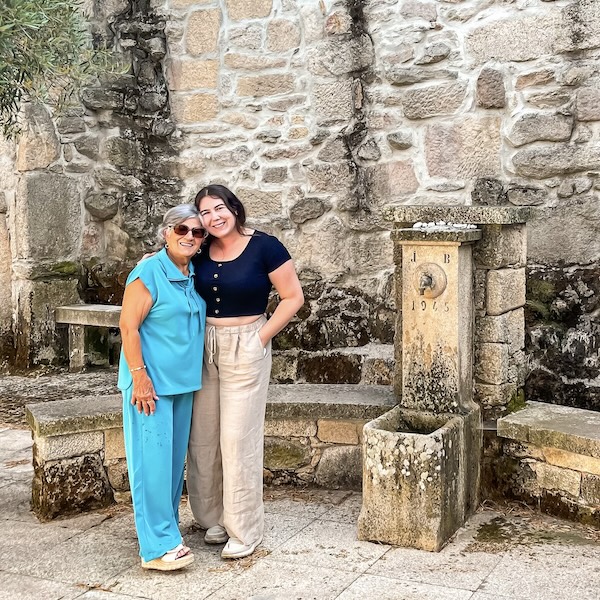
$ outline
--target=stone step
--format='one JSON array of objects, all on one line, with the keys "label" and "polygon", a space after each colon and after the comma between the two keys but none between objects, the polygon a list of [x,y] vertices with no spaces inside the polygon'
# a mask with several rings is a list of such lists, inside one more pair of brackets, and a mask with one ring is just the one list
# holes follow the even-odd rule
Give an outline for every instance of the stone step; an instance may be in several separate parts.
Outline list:
[{"label": "stone step", "polygon": [[538,402],[529,401],[523,410],[511,414],[498,420],[498,433],[500,437],[508,438],[540,447],[549,447],[595,458],[600,459],[600,412]]}]

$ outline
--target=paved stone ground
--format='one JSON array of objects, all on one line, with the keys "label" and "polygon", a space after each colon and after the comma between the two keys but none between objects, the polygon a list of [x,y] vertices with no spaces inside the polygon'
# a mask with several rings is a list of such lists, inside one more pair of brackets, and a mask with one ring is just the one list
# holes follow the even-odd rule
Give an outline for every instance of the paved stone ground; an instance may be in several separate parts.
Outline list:
[{"label": "paved stone ground", "polygon": [[24,416],[24,406],[29,403],[42,402],[94,395],[116,394],[120,391],[116,388],[117,376],[117,370],[105,368],[86,372],[82,374],[70,373],[68,371],[54,368],[41,368],[22,375],[6,375],[0,376],[0,425],[23,428],[27,427]]},{"label": "paved stone ground", "polygon": [[600,532],[544,516],[522,508],[482,508],[439,554],[356,541],[355,525],[362,498],[354,492],[280,489],[266,490],[266,534],[263,542],[252,557],[237,561],[222,561],[218,547],[204,545],[201,531],[196,529],[184,498],[181,509],[182,529],[187,543],[193,548],[197,561],[188,569],[174,573],[146,572],[140,568],[131,508],[128,504],[49,523],[39,523],[29,509],[31,477],[31,439],[27,430],[0,426],[0,600],[126,600],[130,599],[185,600],[516,600],[597,600],[600,587]]}]

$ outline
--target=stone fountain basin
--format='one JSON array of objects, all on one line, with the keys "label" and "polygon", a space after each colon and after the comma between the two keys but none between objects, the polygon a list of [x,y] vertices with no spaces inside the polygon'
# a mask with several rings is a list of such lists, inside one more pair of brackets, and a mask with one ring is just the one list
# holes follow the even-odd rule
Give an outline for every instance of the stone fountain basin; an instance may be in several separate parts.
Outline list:
[{"label": "stone fountain basin", "polygon": [[366,424],[363,429],[363,503],[358,525],[358,539],[380,542],[438,552],[475,508],[477,503],[476,494],[479,466],[480,413],[476,406],[466,414],[438,414],[395,406],[392,410]]}]

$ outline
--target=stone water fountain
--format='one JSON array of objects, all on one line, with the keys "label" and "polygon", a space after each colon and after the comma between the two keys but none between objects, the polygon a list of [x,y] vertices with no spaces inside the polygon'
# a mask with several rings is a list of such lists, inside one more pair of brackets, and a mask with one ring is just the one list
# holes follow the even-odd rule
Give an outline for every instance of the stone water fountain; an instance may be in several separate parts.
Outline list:
[{"label": "stone water fountain", "polygon": [[[517,209],[470,207],[404,207],[389,208],[388,217],[396,222],[392,234],[396,268],[396,300],[397,306],[395,391],[400,403],[395,408],[365,425],[363,432],[363,503],[358,524],[358,538],[438,552],[478,506],[482,438],[481,411],[473,397],[474,341],[474,272],[473,245],[483,238],[480,223],[522,223],[527,215]],[[408,226],[412,222],[434,219],[439,222],[442,215],[464,225]]]}]

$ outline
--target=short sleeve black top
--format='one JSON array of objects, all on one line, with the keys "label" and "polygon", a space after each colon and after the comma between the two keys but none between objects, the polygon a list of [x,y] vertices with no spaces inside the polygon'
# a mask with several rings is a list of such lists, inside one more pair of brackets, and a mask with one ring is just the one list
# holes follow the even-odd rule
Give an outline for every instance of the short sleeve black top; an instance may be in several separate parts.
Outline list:
[{"label": "short sleeve black top", "polygon": [[207,249],[193,259],[195,270],[195,288],[207,304],[207,316],[220,318],[227,317],[258,315],[265,312],[272,285],[269,279],[269,274],[292,258],[278,238],[256,230],[241,255],[234,260],[217,262],[212,260]]}]

